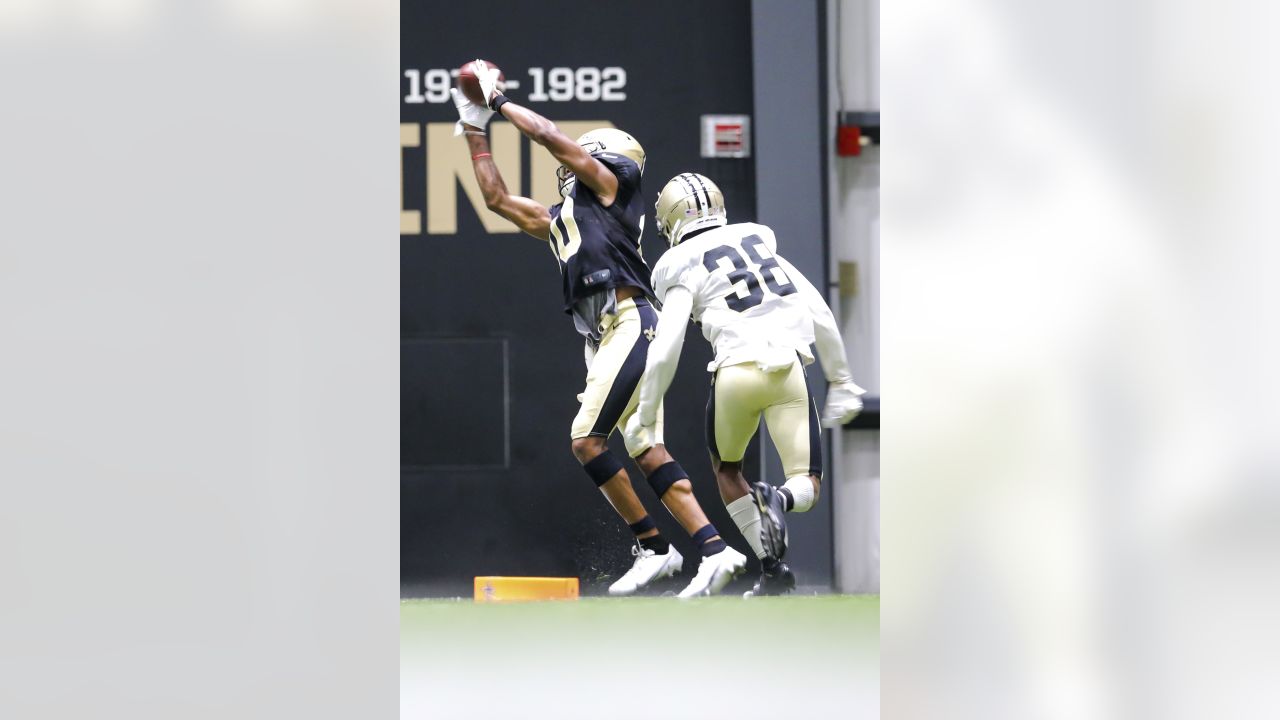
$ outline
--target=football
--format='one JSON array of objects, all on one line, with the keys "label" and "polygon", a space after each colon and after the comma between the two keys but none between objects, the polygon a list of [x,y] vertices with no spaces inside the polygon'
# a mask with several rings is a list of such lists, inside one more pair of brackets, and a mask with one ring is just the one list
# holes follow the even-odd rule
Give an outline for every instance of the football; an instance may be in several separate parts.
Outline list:
[{"label": "football", "polygon": [[[458,87],[468,100],[479,105],[487,105],[482,93],[480,84],[476,74],[476,61],[472,61],[463,65],[459,70],[457,80]],[[505,88],[505,76],[497,65],[487,60],[482,60],[491,68],[498,69],[499,75],[498,89],[501,93]]]}]

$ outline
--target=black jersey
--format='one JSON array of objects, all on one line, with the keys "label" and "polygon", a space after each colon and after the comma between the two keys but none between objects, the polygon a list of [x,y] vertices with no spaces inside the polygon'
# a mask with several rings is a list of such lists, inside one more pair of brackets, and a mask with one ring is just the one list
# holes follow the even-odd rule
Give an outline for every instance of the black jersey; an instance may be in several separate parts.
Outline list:
[{"label": "black jersey", "polygon": [[632,286],[641,289],[646,297],[654,298],[649,267],[642,257],[640,244],[645,214],[641,190],[641,170],[633,161],[625,156],[605,150],[591,154],[612,171],[618,179],[618,189],[614,202],[608,207],[603,207],[593,191],[583,183],[576,181],[563,202],[550,208],[551,222],[551,248],[561,269],[565,312],[572,313],[574,306],[596,294],[622,286]]}]

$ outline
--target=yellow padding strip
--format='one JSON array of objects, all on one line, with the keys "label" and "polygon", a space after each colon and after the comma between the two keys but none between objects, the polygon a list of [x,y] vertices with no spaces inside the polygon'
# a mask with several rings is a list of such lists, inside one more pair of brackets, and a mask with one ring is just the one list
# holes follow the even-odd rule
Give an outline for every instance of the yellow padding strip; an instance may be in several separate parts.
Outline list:
[{"label": "yellow padding strip", "polygon": [[574,599],[579,597],[579,578],[476,576],[474,587],[474,601],[479,602],[499,602]]}]

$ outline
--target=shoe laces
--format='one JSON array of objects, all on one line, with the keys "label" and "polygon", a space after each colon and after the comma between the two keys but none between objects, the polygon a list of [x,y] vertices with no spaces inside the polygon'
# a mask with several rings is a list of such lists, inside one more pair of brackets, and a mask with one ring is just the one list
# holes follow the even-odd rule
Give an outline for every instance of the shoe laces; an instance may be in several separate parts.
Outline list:
[{"label": "shoe laces", "polygon": [[631,547],[631,553],[634,558],[633,565],[628,574],[638,571],[642,562],[658,555],[654,552],[643,549],[638,542]]}]

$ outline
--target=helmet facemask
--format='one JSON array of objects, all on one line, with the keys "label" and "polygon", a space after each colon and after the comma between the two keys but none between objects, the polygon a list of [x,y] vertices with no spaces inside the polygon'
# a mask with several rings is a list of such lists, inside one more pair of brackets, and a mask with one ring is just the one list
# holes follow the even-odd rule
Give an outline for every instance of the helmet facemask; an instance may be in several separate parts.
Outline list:
[{"label": "helmet facemask", "polygon": [[[567,197],[572,191],[576,178],[575,174],[566,166],[562,165],[557,168],[556,173],[558,184],[558,191],[562,197]],[[599,140],[580,144],[587,153],[592,155],[606,149],[604,143]]]},{"label": "helmet facemask", "polygon": [[556,173],[558,184],[558,191],[562,198],[567,197],[572,192],[576,177],[574,173],[565,166],[562,165],[557,168]]}]

